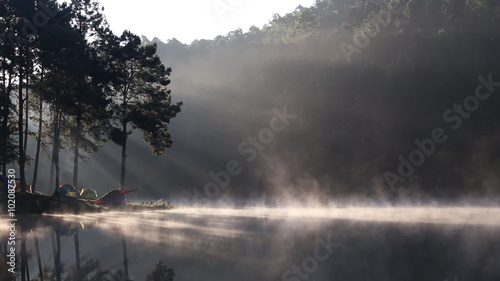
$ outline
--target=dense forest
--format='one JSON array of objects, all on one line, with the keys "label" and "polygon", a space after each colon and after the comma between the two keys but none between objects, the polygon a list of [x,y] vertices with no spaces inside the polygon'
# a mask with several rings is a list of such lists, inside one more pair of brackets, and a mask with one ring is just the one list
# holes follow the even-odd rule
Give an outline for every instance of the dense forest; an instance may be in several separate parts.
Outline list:
[{"label": "dense forest", "polygon": [[[184,138],[204,141],[188,143],[193,151],[210,150],[188,162],[207,162],[203,175],[225,169],[227,160],[236,159],[243,165],[244,173],[233,178],[225,194],[240,196],[256,195],[303,197],[307,194],[332,197],[373,198],[432,198],[487,197],[499,194],[500,140],[497,90],[500,85],[499,44],[500,5],[495,1],[317,1],[313,7],[300,7],[287,15],[277,15],[263,28],[251,27],[246,33],[239,29],[210,40],[196,40],[188,45],[173,39],[164,43],[155,37],[160,56],[176,69],[175,84],[184,95],[185,111],[197,131]],[[237,155],[237,146],[250,135],[256,135],[271,117],[273,108],[284,108],[298,117],[251,161],[245,161],[246,155]],[[191,182],[200,191],[212,178]]]},{"label": "dense forest", "polygon": [[[87,155],[96,151],[104,143],[110,140],[122,147],[121,181],[119,186],[124,187],[128,136],[132,129],[140,129],[155,155],[159,155],[173,144],[168,129],[168,123],[180,110],[181,102],[173,103],[168,87],[171,69],[164,66],[156,54],[156,44],[144,45],[138,36],[125,30],[120,36],[113,34],[105,20],[98,2],[76,0],[60,3],[56,1],[16,0],[4,0],[0,8],[0,99],[1,109],[0,144],[1,148],[0,165],[2,174],[6,176],[9,164],[16,163],[22,191],[26,189],[26,167],[33,162],[32,188],[36,189],[39,161],[44,150],[51,160],[51,188],[57,191],[60,181],[60,149],[71,149],[74,154],[72,185],[78,185],[79,162]],[[35,151],[28,151],[28,139],[36,140]]]},{"label": "dense forest", "polygon": [[[76,0],[65,6],[48,1],[9,1],[1,8],[2,110],[1,167],[17,162],[23,171],[26,161],[36,163],[40,149],[27,153],[26,139],[39,140],[38,145],[48,150],[56,171],[59,149],[81,151],[83,156],[105,161],[108,154],[94,151],[109,139],[127,149],[124,141],[132,128],[139,128],[143,133],[133,133],[131,139],[143,137],[152,147],[154,154],[159,154],[172,145],[171,132],[177,143],[166,156],[153,160],[139,150],[130,153],[130,182],[150,188],[150,195],[168,194],[192,198],[214,179],[213,174],[224,170],[231,159],[240,165],[242,172],[232,177],[217,197],[296,197],[306,195],[334,198],[487,198],[499,195],[500,144],[499,101],[495,91],[500,86],[499,45],[500,3],[492,0],[400,0],[372,1],[360,0],[318,1],[311,7],[300,7],[286,15],[276,15],[263,27],[252,26],[248,31],[238,29],[210,40],[196,40],[186,45],[173,38],[164,42],[127,33],[117,37],[110,31],[97,4]],[[277,110],[296,116],[266,143],[251,144],[251,139],[268,127]],[[23,25],[31,20],[44,26],[28,27],[29,36],[12,44],[9,34],[23,35]],[[167,130],[168,122],[179,112],[181,104],[172,101],[167,85],[183,100],[183,112]],[[36,11],[48,11],[48,19],[35,16]],[[136,101],[127,105],[127,94]]]}]

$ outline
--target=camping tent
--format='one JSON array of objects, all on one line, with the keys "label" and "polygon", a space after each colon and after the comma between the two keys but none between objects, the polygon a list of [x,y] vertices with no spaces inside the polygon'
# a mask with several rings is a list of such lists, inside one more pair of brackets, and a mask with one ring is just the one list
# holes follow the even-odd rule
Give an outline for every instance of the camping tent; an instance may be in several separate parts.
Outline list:
[{"label": "camping tent", "polygon": [[82,188],[79,196],[81,200],[82,199],[85,199],[96,200],[98,197],[97,191],[93,189],[87,188]]},{"label": "camping tent", "polygon": [[96,204],[109,205],[123,205],[127,203],[127,201],[124,195],[124,194],[136,191],[138,190],[111,190],[111,191],[107,193],[102,197],[96,201],[95,202]]},{"label": "camping tent", "polygon": [[63,201],[71,201],[77,199],[79,195],[78,191],[75,188],[75,187],[69,184],[61,184],[58,190],[60,200]]}]

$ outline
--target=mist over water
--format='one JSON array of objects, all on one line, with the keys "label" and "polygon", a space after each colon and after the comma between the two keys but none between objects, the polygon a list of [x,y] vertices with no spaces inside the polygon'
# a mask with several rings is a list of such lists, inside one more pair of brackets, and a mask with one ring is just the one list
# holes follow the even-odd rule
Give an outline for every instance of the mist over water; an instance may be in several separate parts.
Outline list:
[{"label": "mist over water", "polygon": [[126,226],[128,230],[149,227],[173,229],[188,227],[190,223],[177,219],[181,218],[188,221],[199,219],[209,223],[213,221],[226,221],[233,225],[208,225],[205,231],[212,231],[216,232],[219,227],[222,233],[224,229],[235,229],[238,219],[281,220],[298,224],[311,220],[327,222],[338,220],[344,220],[356,222],[389,223],[404,225],[413,225],[424,224],[495,227],[500,227],[500,221],[498,217],[500,213],[500,208],[496,207],[443,207],[435,206],[427,207],[417,206],[395,207],[364,207],[354,206],[305,208],[301,207],[268,208],[264,207],[225,208],[205,207],[189,207],[185,206],[166,211],[130,213],[114,212],[105,215],[99,214],[54,216],[68,221],[77,220],[99,220],[101,227]]},{"label": "mist over water", "polygon": [[[39,218],[20,217],[18,228],[19,234],[27,234],[28,251],[35,251],[33,237],[37,236],[40,241],[43,266],[50,268],[54,266],[53,238],[55,233],[59,233],[61,238],[61,260],[64,264],[63,276],[75,269],[75,258],[74,231],[78,228],[80,254],[83,262],[97,260],[102,268],[116,272],[123,270],[122,243],[126,243],[129,275],[141,281],[151,271],[156,261],[161,260],[176,271],[174,280],[202,280],[210,276],[209,280],[247,280],[398,280],[484,280],[498,280],[500,273],[497,266],[500,259],[500,220],[500,208],[496,207],[388,206],[347,206],[329,207],[306,207],[288,206],[271,208],[262,206],[230,207],[183,206],[167,211],[137,212],[117,212],[77,215],[45,215]],[[28,261],[31,272],[38,272],[35,257]],[[7,235],[7,229],[2,228],[1,237]]]},{"label": "mist over water", "polygon": [[[158,41],[158,53],[165,65],[173,67],[171,90],[175,99],[184,101],[182,111],[169,127],[176,143],[161,157],[152,156],[140,133],[131,134],[128,146],[126,188],[141,190],[126,196],[131,201],[165,199],[177,207],[171,210],[143,212],[111,212],[74,215],[19,216],[17,234],[27,241],[28,265],[33,277],[38,273],[34,237],[40,240],[41,263],[48,273],[54,273],[56,252],[60,250],[63,276],[72,281],[77,269],[76,260],[82,258],[83,272],[97,281],[117,281],[115,273],[126,270],[133,281],[144,280],[157,261],[162,261],[175,271],[175,280],[233,280],[330,281],[404,280],[433,281],[500,281],[500,135],[499,94],[493,94],[468,112],[456,111],[467,107],[466,101],[474,101],[474,90],[499,89],[500,59],[497,47],[500,40],[498,29],[500,6],[492,1],[396,1],[405,7],[376,35],[347,62],[340,47],[352,41],[357,29],[384,7],[386,1],[344,1],[350,5],[333,7],[335,1],[317,1],[318,7],[310,10],[298,9],[294,15],[275,18],[269,28],[246,33],[237,32],[188,46],[173,40],[165,43]],[[117,186],[121,156],[120,147],[109,142],[80,167],[79,187],[95,188],[100,195]],[[70,150],[62,153],[61,182],[71,182],[73,163]],[[276,131],[276,110],[294,115]],[[48,177],[43,177],[38,184],[40,192],[52,192]],[[395,186],[390,185],[385,176],[388,171],[398,178]],[[8,228],[0,228],[0,242],[7,241]],[[435,129],[440,130],[439,142],[431,142]],[[50,164],[40,169],[40,174],[50,175]],[[480,84],[480,78],[494,80],[488,85]],[[309,27],[300,39],[300,26]],[[423,155],[413,162],[409,155]],[[102,271],[107,279],[96,277]],[[203,195],[199,203],[196,191]]]},{"label": "mist over water", "polygon": [[[142,190],[129,196],[137,199],[166,198],[174,200],[193,198],[193,187],[201,190],[213,180],[208,173],[223,171],[229,161],[238,161],[243,171],[232,179],[223,195],[231,199],[255,196],[260,198],[292,196],[315,193],[319,196],[376,198],[384,200],[393,196],[407,198],[459,198],[498,197],[500,159],[498,151],[498,95],[494,93],[475,110],[464,115],[458,130],[450,129],[459,123],[443,121],[443,114],[473,94],[479,85],[479,76],[497,81],[498,73],[498,5],[493,1],[433,1],[418,4],[411,1],[318,1],[315,7],[297,10],[270,21],[269,27],[246,33],[235,31],[212,40],[201,40],[185,45],[175,40],[163,42],[156,40],[159,55],[165,65],[173,68],[171,88],[174,100],[184,101],[182,111],[170,124],[174,145],[161,157],[153,157],[136,130],[130,137],[127,178],[128,187]],[[101,194],[117,186],[120,163],[120,146],[108,143],[85,164],[81,163],[80,186],[94,188]],[[434,154],[399,184],[392,195],[383,174],[387,171],[398,174],[399,156],[406,158],[416,149],[415,140],[427,140],[435,128],[442,128],[449,138],[445,143],[437,145]],[[352,44],[355,31],[360,29],[374,11],[383,11],[388,2],[400,3],[406,11],[392,14],[389,21],[367,45],[352,54],[352,61],[348,62],[341,48],[342,44]],[[239,153],[238,146],[268,126],[275,108],[281,110],[285,107],[297,117],[249,162],[247,154]],[[61,182],[71,182],[73,161],[63,153]],[[294,38],[300,33],[296,28],[306,18],[318,23],[306,31],[303,38]],[[47,178],[43,177],[39,185],[42,192],[51,192]],[[42,166],[41,174],[50,174],[48,164]],[[448,117],[458,120],[454,112]],[[288,36],[289,41],[279,41]]]}]

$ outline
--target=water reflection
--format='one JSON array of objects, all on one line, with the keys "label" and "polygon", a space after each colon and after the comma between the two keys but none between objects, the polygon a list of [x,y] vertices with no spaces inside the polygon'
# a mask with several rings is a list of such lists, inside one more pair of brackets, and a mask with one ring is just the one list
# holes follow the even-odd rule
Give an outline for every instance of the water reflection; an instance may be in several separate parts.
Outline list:
[{"label": "water reflection", "polygon": [[[139,280],[129,274],[128,268],[129,260],[127,252],[127,236],[123,234],[123,229],[118,226],[114,226],[114,231],[122,235],[117,235],[112,239],[118,241],[121,245],[120,249],[108,247],[110,240],[102,239],[95,239],[86,235],[94,236],[95,232],[99,232],[98,225],[101,218],[70,218],[63,216],[18,216],[16,222],[17,240],[13,246],[19,249],[16,255],[16,275],[9,274],[8,269],[3,266],[6,262],[2,261],[0,280],[26,280],[39,281],[49,280],[102,281],[116,281]],[[164,261],[160,260],[149,266],[153,270],[146,276],[146,280],[174,280],[174,270],[166,265]],[[99,254],[103,251],[110,251],[108,257],[113,260],[122,259],[122,265],[109,267],[103,263],[103,257]],[[81,235],[84,241],[89,237],[91,246],[98,250],[95,256],[89,250],[82,255],[80,248]],[[4,227],[0,233],[3,255],[9,247],[8,242],[9,229]]]},{"label": "water reflection", "polygon": [[[499,209],[463,208],[459,210],[450,208],[418,210],[409,208],[398,210],[389,216],[389,210],[377,208],[302,210],[283,209],[267,212],[257,209],[214,209],[180,208],[168,211],[128,213],[115,212],[77,216],[54,216],[18,217],[17,233],[17,280],[97,280],[177,280],[292,280],[439,280],[500,280],[500,244]],[[2,228],[0,234],[2,243],[8,240],[8,229]],[[5,258],[6,245],[2,245],[1,259]],[[4,260],[0,260],[2,272],[6,272]],[[1,275],[0,280],[8,280],[5,275]]]}]

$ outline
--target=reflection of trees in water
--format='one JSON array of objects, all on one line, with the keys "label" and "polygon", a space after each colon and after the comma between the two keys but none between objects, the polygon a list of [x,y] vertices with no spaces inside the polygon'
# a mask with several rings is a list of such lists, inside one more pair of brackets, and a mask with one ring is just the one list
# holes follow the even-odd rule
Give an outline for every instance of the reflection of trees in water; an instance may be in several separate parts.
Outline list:
[{"label": "reflection of trees in water", "polygon": [[[80,269],[78,270],[76,266],[72,266],[62,263],[61,266],[61,271],[63,272],[61,281],[72,281],[76,280],[91,281],[137,281],[133,278],[127,277],[123,270],[110,270],[104,267],[99,261],[88,256],[83,256],[81,259]],[[145,280],[148,281],[173,281],[175,274],[173,269],[167,266],[164,262],[160,260],[155,265],[151,273],[148,274]],[[57,280],[56,272],[55,272],[54,267],[44,267],[43,272],[44,280],[48,281]],[[35,278],[31,279],[31,281],[43,281],[38,274]]]},{"label": "reflection of trees in water", "polygon": [[160,260],[155,265],[152,272],[151,273],[147,275],[146,281],[173,281],[175,274],[173,269],[168,267],[164,262]]},{"label": "reflection of trees in water", "polygon": [[[2,255],[0,257],[0,280],[4,281],[16,281],[14,275],[9,272],[8,273],[9,266],[7,263],[7,258],[5,257],[7,254],[6,252],[4,256],[3,252]],[[3,246],[6,247],[8,246]]]},{"label": "reflection of trees in water", "polygon": [[[26,281],[139,281],[134,277],[129,277],[128,270],[128,265],[129,261],[127,256],[125,235],[121,235],[123,250],[123,269],[117,270],[106,268],[99,260],[91,258],[89,255],[81,256],[80,251],[80,224],[70,223],[59,220],[46,220],[43,219],[21,223],[18,235],[21,239],[17,242],[20,246],[19,259],[16,260],[16,275],[8,273],[4,262],[0,267],[1,270],[0,275],[0,281],[13,281],[17,280]],[[50,227],[52,250],[53,264],[43,266],[40,252],[38,236],[40,228]],[[146,281],[173,281],[175,274],[173,269],[168,267],[164,261],[159,260],[154,266],[152,272],[147,275]],[[64,251],[61,246],[61,237],[68,237],[73,236],[74,240],[75,254],[75,264],[71,265],[61,262],[61,253]],[[30,275],[29,268],[29,261],[35,256],[33,250],[35,251],[38,272]],[[27,247],[27,240],[31,237],[34,243],[34,249]]]},{"label": "reflection of trees in water", "polygon": [[[66,264],[62,263],[60,264],[61,272],[61,280],[68,281],[80,280],[93,281],[115,281],[111,272],[102,266],[100,262],[87,256],[81,258],[80,270],[77,270],[76,266],[70,266]],[[31,281],[53,280],[58,280],[56,269],[52,265],[52,267],[47,266],[43,268],[43,279],[39,274]]]}]

